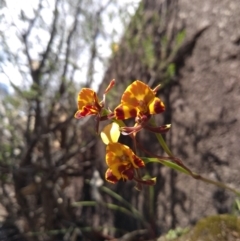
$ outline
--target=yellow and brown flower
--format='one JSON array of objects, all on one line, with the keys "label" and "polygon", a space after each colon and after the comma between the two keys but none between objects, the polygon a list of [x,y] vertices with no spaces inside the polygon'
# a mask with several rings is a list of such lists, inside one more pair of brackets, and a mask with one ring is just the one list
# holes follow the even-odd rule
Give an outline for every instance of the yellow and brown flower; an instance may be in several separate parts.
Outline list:
[{"label": "yellow and brown flower", "polygon": [[138,80],[137,80],[130,85],[129,85],[125,91],[122,96],[120,105],[119,105],[115,108],[114,115],[115,113],[115,118],[121,120],[132,118],[141,118],[147,117],[147,119],[150,115],[162,113],[165,109],[164,103],[162,102],[160,98],[156,97],[156,93],[158,86],[154,89],[152,90],[149,86],[142,82]]},{"label": "yellow and brown flower", "polygon": [[74,116],[78,119],[92,115],[96,115],[97,116],[96,121],[97,119],[96,128],[97,133],[98,131],[99,121],[108,119],[109,118],[108,111],[103,111],[103,110],[105,103],[105,96],[114,85],[116,80],[112,80],[106,89],[103,95],[103,100],[101,101],[100,102],[95,91],[89,88],[84,88],[79,92],[78,97],[78,109]]},{"label": "yellow and brown flower", "polygon": [[106,162],[109,168],[107,170],[105,176],[106,180],[112,183],[115,183],[121,179],[125,181],[134,179],[134,170],[145,166],[144,162],[137,156],[134,153],[128,146],[118,143],[109,143],[106,148]]},{"label": "yellow and brown flower", "polygon": [[87,116],[92,115],[98,115],[100,112],[103,106],[103,105],[99,100],[97,96],[96,92],[89,88],[84,88],[79,92],[78,97],[78,110],[75,114],[75,118],[80,119]]},{"label": "yellow and brown flower", "polygon": [[162,113],[165,109],[164,103],[162,102],[160,98],[156,97],[156,93],[160,85],[153,89],[144,83],[138,80],[129,85],[125,91],[122,96],[120,105],[117,106],[114,111],[114,117],[118,120],[123,120],[131,118],[135,118],[136,124],[132,127],[121,127],[121,133],[127,135],[131,134],[135,134],[143,128],[156,133],[166,133],[170,129],[170,125],[164,125],[157,127],[152,126],[148,123],[151,116],[157,114]]}]

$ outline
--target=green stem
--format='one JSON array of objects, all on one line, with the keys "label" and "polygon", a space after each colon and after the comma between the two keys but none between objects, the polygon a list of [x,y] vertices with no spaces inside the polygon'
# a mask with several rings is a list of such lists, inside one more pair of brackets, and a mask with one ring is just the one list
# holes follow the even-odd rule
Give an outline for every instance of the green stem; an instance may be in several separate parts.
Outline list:
[{"label": "green stem", "polygon": [[157,133],[155,133],[156,136],[160,144],[164,150],[169,156],[173,156],[172,152],[171,152],[166,143],[164,139],[161,134]]},{"label": "green stem", "polygon": [[238,196],[240,196],[240,191],[238,191],[235,189],[226,185],[227,184],[221,183],[223,182],[214,181],[210,179],[203,177],[201,175],[197,175],[200,177],[198,179],[206,183],[212,184],[219,187],[230,191],[234,193]]},{"label": "green stem", "polygon": [[221,182],[215,181],[202,176],[194,172],[189,171],[188,167],[186,170],[185,166],[181,166],[171,161],[158,158],[151,158],[141,157],[141,159],[145,161],[145,163],[155,162],[171,168],[175,170],[183,173],[193,177],[195,179],[200,180],[206,183],[212,184],[216,186],[230,191],[239,196],[240,196],[240,191],[237,190]]},{"label": "green stem", "polygon": [[[157,133],[155,133],[156,137],[157,137],[158,141],[164,150],[169,156],[173,157],[173,155],[169,148],[168,147],[164,139],[161,134]],[[155,121],[152,117],[149,122],[155,127],[156,127]]]}]

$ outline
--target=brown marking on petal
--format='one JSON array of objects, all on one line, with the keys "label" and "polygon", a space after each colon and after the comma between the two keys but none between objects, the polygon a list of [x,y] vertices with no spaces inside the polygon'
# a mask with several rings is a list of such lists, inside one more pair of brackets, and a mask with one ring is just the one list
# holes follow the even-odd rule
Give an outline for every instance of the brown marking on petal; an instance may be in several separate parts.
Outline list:
[{"label": "brown marking on petal", "polygon": [[81,110],[86,107],[86,108],[90,109],[94,109],[99,112],[101,111],[102,106],[99,101],[97,96],[96,92],[91,89],[87,88],[84,88],[79,92],[78,97],[78,109]]},{"label": "brown marking on petal", "polygon": [[131,109],[129,113],[132,117],[136,117],[137,115],[137,110],[135,109]]},{"label": "brown marking on petal", "polygon": [[98,113],[98,111],[95,106],[86,106],[84,107],[80,110],[79,110],[76,112],[74,117],[78,119],[80,119],[87,116],[92,115],[97,115]]},{"label": "brown marking on petal", "polygon": [[126,170],[130,168],[131,168],[131,164],[130,163],[126,165],[119,165],[118,168],[119,173],[122,173]]},{"label": "brown marking on petal", "polygon": [[99,109],[97,106],[93,105],[91,106],[86,106],[86,108],[87,108],[92,112],[96,112],[96,114],[101,112],[101,106]]},{"label": "brown marking on petal", "polygon": [[161,113],[165,111],[165,107],[163,102],[159,99],[157,99],[154,104],[154,109],[155,113]]},{"label": "brown marking on petal", "polygon": [[84,116],[92,115],[96,115],[98,112],[99,111],[95,110],[94,106],[90,106],[92,107],[84,107],[81,112],[81,114],[84,118]]},{"label": "brown marking on petal", "polygon": [[134,154],[132,158],[133,158],[133,163],[135,168],[139,168],[138,167],[140,168],[145,166],[145,163],[138,157]]},{"label": "brown marking on petal", "polygon": [[114,109],[116,119],[123,120],[125,116],[124,111],[122,106],[117,107],[115,110]]},{"label": "brown marking on petal", "polygon": [[128,180],[132,180],[134,176],[134,173],[133,168],[128,168],[130,169],[127,169],[121,172],[122,179],[125,180],[125,179]]},{"label": "brown marking on petal", "polygon": [[113,175],[112,170],[109,168],[108,168],[105,174],[105,178],[107,181],[115,184],[117,181],[118,183],[118,181],[117,177]]}]

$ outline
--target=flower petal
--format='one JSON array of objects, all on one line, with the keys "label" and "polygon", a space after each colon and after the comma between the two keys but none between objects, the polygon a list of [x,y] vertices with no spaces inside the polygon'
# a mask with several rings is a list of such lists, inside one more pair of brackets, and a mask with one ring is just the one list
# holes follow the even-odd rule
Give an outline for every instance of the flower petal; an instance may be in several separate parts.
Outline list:
[{"label": "flower petal", "polygon": [[124,163],[119,162],[114,164],[108,169],[111,169],[112,175],[118,180],[122,179],[125,180],[132,180],[134,176],[134,170],[133,166],[129,163],[126,162]]},{"label": "flower petal", "polygon": [[133,153],[132,159],[132,163],[135,169],[136,168],[140,168],[145,166],[145,164],[142,159],[141,159]]},{"label": "flower petal", "polygon": [[167,124],[165,125],[164,125],[156,127],[148,125],[147,124],[144,128],[155,133],[158,133],[163,134],[167,132],[168,132],[171,127],[171,124]]},{"label": "flower petal", "polygon": [[149,86],[142,82],[138,80],[136,81],[135,81],[130,85],[127,88],[123,94],[122,98],[121,99],[121,103],[127,104],[132,106],[134,107],[138,107],[140,102],[144,101],[146,104],[146,105],[152,101],[154,99],[155,95],[153,91]]},{"label": "flower petal", "polygon": [[144,116],[148,116],[154,114],[162,113],[165,109],[165,107],[163,103],[160,99],[160,98],[155,97],[156,93],[157,90],[159,86],[152,90],[149,86],[142,82],[138,80],[137,80],[127,87],[121,98],[121,104],[115,108],[114,112],[116,120],[117,119],[121,119],[121,120],[139,116],[141,117]]},{"label": "flower petal", "polygon": [[139,183],[152,186],[156,184],[156,177],[148,179],[139,179],[134,177],[134,181],[135,180]]},{"label": "flower petal", "polygon": [[120,134],[119,125],[116,123],[114,122],[110,124],[104,127],[104,128],[100,135],[101,135],[101,138],[103,142],[107,145],[110,143],[116,143],[118,141]]},{"label": "flower petal", "polygon": [[138,132],[143,128],[142,125],[136,124],[132,127],[130,127],[124,126],[126,127],[121,127],[120,130],[122,135],[129,135],[134,134],[134,135]]},{"label": "flower petal", "polygon": [[136,108],[129,105],[125,105],[121,104],[120,105],[116,107],[114,111],[115,117],[116,119],[121,120],[132,118],[137,116],[137,114],[138,110]]},{"label": "flower petal", "polygon": [[124,165],[120,166],[119,165],[119,170],[121,174],[122,179],[125,180],[132,180],[134,176],[134,170],[133,168],[128,166],[122,166]]},{"label": "flower petal", "polygon": [[91,89],[87,88],[84,88],[79,92],[78,97],[78,109],[80,110],[86,106],[91,106],[100,107],[99,101],[95,91],[94,91]]},{"label": "flower petal", "polygon": [[109,143],[106,148],[106,161],[107,165],[111,168],[111,166],[115,164],[117,162],[121,162],[124,155],[123,145],[119,143]]},{"label": "flower petal", "polygon": [[155,97],[149,104],[149,110],[150,114],[157,114],[161,113],[165,111],[165,107],[164,103],[159,99],[161,98]]},{"label": "flower petal", "polygon": [[79,118],[85,117],[90,115],[94,115],[98,114],[99,111],[98,110],[95,106],[87,106],[89,107],[84,107],[80,110],[79,110],[76,112],[74,117],[78,119],[81,119]]},{"label": "flower petal", "polygon": [[118,163],[122,165],[125,165],[130,163],[134,168],[144,167],[145,165],[143,161],[137,156],[134,153],[128,146],[118,143],[110,143],[107,145],[106,152],[106,162],[108,166],[112,169],[114,169],[111,167],[117,163]]},{"label": "flower petal", "polygon": [[115,184],[118,180],[116,176],[114,176],[111,169],[109,168],[108,168],[105,174],[105,178],[107,181]]}]

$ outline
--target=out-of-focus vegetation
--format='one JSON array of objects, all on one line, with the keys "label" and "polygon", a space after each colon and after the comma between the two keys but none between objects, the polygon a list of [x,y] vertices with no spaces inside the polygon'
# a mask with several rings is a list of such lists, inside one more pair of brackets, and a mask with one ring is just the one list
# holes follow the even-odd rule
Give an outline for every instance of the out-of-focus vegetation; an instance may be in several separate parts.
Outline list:
[{"label": "out-of-focus vegetation", "polygon": [[205,218],[201,219],[195,226],[195,227],[190,230],[184,230],[178,229],[169,231],[169,233],[164,237],[159,238],[158,241],[170,241],[168,240],[183,241],[187,240],[194,241],[198,241],[202,240],[206,241],[217,240],[221,241],[238,240],[240,237],[240,221],[237,216],[227,215],[218,215],[216,216],[212,216]]},{"label": "out-of-focus vegetation", "polygon": [[[1,222],[9,226],[16,225],[28,240],[86,240],[84,233],[88,233],[93,241],[95,236],[101,236],[100,226],[113,226],[108,221],[108,206],[74,205],[75,202],[98,200],[98,186],[93,179],[92,172],[95,157],[92,152],[96,140],[93,126],[86,123],[92,120],[77,121],[73,116],[77,109],[76,97],[81,87],[92,87],[96,89],[108,61],[107,56],[111,55],[110,45],[119,40],[121,34],[117,28],[124,29],[130,19],[129,7],[135,9],[137,5],[132,3],[124,4],[120,1],[111,0],[107,1],[63,0],[50,1],[41,0],[25,2],[27,6],[22,6],[20,2],[14,5],[13,1],[2,1],[0,7],[1,30],[0,37],[1,48],[0,69],[2,79],[7,80],[8,86],[2,84],[0,108],[0,133],[1,137],[0,150],[0,214]],[[103,183],[96,169],[97,181]],[[90,184],[86,183],[87,179],[91,180]],[[16,240],[21,237],[16,234]],[[4,236],[3,228],[0,232]],[[116,26],[111,25],[116,22]]]}]

